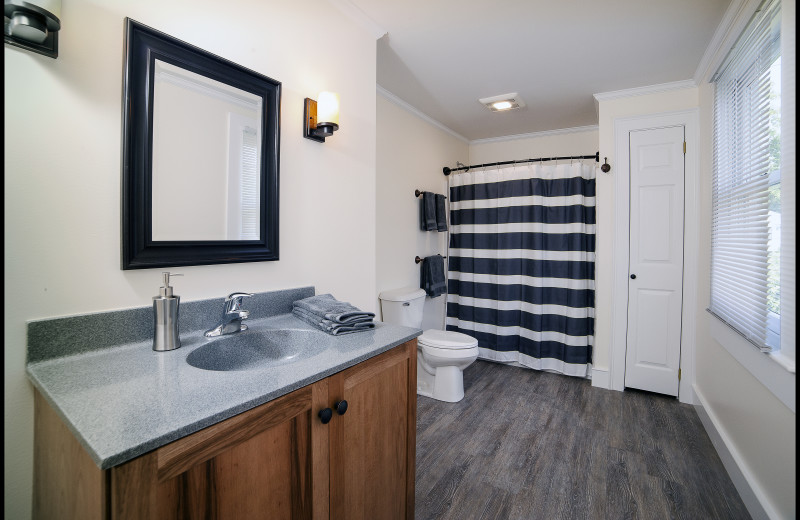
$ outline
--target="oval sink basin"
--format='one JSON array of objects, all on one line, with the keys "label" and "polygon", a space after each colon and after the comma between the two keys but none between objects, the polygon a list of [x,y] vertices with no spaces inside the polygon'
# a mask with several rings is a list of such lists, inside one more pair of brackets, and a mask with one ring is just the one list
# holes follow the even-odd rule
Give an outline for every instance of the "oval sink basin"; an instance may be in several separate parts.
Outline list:
[{"label": "oval sink basin", "polygon": [[267,330],[255,331],[251,329],[246,331],[217,338],[191,352],[187,357],[187,361],[190,365],[200,369],[218,371],[238,371],[285,364],[308,358],[320,353],[320,332],[301,330]]}]

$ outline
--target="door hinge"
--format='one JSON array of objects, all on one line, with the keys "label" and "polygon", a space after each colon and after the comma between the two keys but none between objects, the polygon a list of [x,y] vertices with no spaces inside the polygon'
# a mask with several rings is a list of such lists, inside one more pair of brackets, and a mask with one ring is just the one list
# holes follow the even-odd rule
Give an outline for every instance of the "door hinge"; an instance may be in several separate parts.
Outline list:
[{"label": "door hinge", "polygon": [[679,382],[681,379],[681,370],[679,367],[678,376]]},{"label": "door hinge", "polygon": [[684,140],[683,145],[683,153],[685,156],[686,152],[686,143]]}]

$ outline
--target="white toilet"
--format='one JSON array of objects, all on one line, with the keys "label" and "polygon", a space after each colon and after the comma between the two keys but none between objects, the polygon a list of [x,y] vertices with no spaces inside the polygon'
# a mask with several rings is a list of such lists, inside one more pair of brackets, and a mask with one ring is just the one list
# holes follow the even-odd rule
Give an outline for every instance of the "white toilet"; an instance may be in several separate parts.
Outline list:
[{"label": "white toilet", "polygon": [[[417,375],[417,394],[448,402],[458,402],[464,397],[463,370],[478,358],[478,340],[463,333],[430,329],[425,331],[418,338]],[[380,292],[381,307],[383,319],[385,323],[421,328],[423,316],[423,308],[426,294],[424,290],[411,287]]]}]

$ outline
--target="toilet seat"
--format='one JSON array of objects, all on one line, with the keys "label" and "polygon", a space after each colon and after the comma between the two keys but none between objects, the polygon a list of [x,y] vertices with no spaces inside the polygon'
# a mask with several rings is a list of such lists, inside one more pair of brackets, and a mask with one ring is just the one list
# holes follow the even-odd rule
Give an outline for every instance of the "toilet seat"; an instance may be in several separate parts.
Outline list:
[{"label": "toilet seat", "polygon": [[419,345],[436,349],[449,350],[457,350],[472,349],[478,346],[478,340],[466,334],[453,331],[445,331],[433,329],[425,330],[422,335],[418,337],[418,341]]}]

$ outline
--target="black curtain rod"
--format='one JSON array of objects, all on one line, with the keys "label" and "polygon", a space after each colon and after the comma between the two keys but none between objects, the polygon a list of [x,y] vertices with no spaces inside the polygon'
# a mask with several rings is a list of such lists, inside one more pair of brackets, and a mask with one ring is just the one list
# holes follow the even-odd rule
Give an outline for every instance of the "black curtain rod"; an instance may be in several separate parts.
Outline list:
[{"label": "black curtain rod", "polygon": [[492,166],[496,166],[516,164],[522,164],[532,162],[538,162],[559,160],[582,159],[595,159],[596,162],[599,162],[599,150],[595,155],[572,156],[561,157],[539,158],[511,161],[506,161],[466,166],[455,168],[444,167],[443,172],[445,176],[449,176],[451,172],[455,172],[463,170],[467,171],[471,169]]}]

